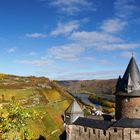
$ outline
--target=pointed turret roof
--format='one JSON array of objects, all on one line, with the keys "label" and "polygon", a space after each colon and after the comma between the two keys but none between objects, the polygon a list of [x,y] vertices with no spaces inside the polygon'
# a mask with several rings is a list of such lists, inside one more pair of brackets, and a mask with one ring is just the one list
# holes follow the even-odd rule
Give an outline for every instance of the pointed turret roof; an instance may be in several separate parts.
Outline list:
[{"label": "pointed turret roof", "polygon": [[76,101],[75,99],[66,110],[65,112],[70,114],[77,113],[82,113],[83,112],[79,105]]},{"label": "pointed turret roof", "polygon": [[[119,91],[129,93],[140,91],[140,72],[135,60],[135,59],[132,55],[132,57],[129,63],[122,79],[119,78],[117,85],[117,87],[120,87],[116,90]],[[140,96],[140,93],[139,94]]]},{"label": "pointed turret roof", "polygon": [[133,56],[132,57],[129,63],[125,73],[123,77],[124,80],[127,80],[130,76],[132,80],[134,86],[137,86],[134,84],[138,84],[139,86],[136,88],[140,88],[139,82],[140,82],[140,72],[135,60]]}]

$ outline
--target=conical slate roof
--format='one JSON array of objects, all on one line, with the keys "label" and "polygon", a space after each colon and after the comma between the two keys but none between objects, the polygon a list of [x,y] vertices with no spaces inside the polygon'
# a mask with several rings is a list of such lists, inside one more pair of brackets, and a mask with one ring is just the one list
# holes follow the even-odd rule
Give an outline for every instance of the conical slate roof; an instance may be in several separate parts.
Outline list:
[{"label": "conical slate roof", "polygon": [[127,68],[125,73],[123,77],[123,80],[128,80],[128,79],[130,76],[133,83],[133,85],[137,90],[137,88],[140,89],[140,82],[139,84],[140,80],[140,72],[135,60],[134,57],[132,57]]},{"label": "conical slate roof", "polygon": [[83,112],[79,105],[76,101],[75,99],[66,110],[65,113],[71,114],[76,113],[83,113]]},{"label": "conical slate roof", "polygon": [[[120,91],[129,93],[137,91],[140,91],[140,72],[135,60],[133,56],[132,57],[129,63],[122,79],[119,77],[119,79],[116,88],[117,86],[117,91]],[[140,93],[139,94],[140,96]]]}]

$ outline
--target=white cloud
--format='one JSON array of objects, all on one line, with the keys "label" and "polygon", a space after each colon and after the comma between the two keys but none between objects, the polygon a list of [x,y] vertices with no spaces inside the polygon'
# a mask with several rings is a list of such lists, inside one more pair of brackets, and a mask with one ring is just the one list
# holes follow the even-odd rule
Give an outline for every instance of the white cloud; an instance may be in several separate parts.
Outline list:
[{"label": "white cloud", "polygon": [[108,65],[112,63],[108,60],[102,59],[103,60],[98,60],[97,62],[102,65]]},{"label": "white cloud", "polygon": [[81,45],[81,47],[90,49],[91,48],[101,51],[105,50],[106,51],[123,50],[133,49],[136,48],[140,47],[140,44],[132,43],[126,43],[125,40],[122,39],[114,35],[102,32],[90,32],[82,31],[80,32],[75,32],[71,35],[70,39],[74,40],[77,43]]},{"label": "white cloud", "polygon": [[69,45],[56,46],[49,49],[49,55],[50,53],[53,57],[53,58],[66,60],[71,61],[78,60],[78,57],[84,50],[85,49],[80,46],[78,45],[80,44],[67,44]]},{"label": "white cloud", "polygon": [[[118,32],[120,35],[122,32],[128,24],[128,19],[133,13],[136,8],[134,4],[134,0],[117,0],[114,2],[115,10],[115,14],[114,18],[109,18],[111,19],[104,20],[100,27],[97,28],[100,30],[90,31],[75,31],[79,28],[79,24],[83,21],[79,22],[78,21],[74,22],[70,22],[66,24],[59,23],[57,27],[54,31],[51,32],[51,35],[55,35],[56,36],[62,34],[69,35],[68,38],[70,42],[71,40],[70,44],[66,44],[58,46],[53,47],[49,50],[50,54],[50,55],[54,56],[54,58],[65,60],[77,60],[81,58],[83,53],[86,51],[94,50],[99,51],[110,51],[121,50],[125,51],[132,50],[136,48],[140,47],[140,44],[125,41],[124,39],[118,36]],[[79,7],[75,6],[77,3],[81,3],[81,5],[83,1],[77,0],[68,0],[70,1],[62,0],[56,0],[51,3],[54,7],[55,6],[61,7],[61,11],[64,8],[74,8],[78,10]],[[103,60],[98,63],[106,64],[110,63],[110,62]],[[87,56],[87,59],[91,59],[92,60],[94,58],[88,58]],[[124,10],[121,10],[123,6]],[[128,17],[123,19],[122,17]],[[86,20],[85,18],[86,22],[88,22],[87,18]]]},{"label": "white cloud", "polygon": [[91,19],[88,17],[86,17],[81,20],[82,23],[86,23],[90,22]]},{"label": "white cloud", "polygon": [[[69,14],[75,14],[73,13],[79,12],[84,9],[85,10],[89,10],[90,8],[88,7],[91,7],[92,3],[88,0],[53,0],[53,1],[51,0],[50,5],[54,7],[57,7],[59,11],[63,12],[63,13],[67,14],[71,15]],[[94,8],[92,8],[92,10],[97,10]]]},{"label": "white cloud", "polygon": [[93,56],[87,56],[83,58],[86,60],[91,61],[95,61],[97,59]]},{"label": "white cloud", "polygon": [[33,39],[42,38],[46,38],[48,36],[42,33],[32,33],[30,34],[28,33],[24,36],[27,38],[35,38]]},{"label": "white cloud", "polygon": [[[113,35],[108,33],[96,31],[90,32],[83,31],[79,32],[73,32],[69,38],[72,42],[69,44],[67,44],[56,46],[53,47],[48,50],[48,54],[53,58],[58,59],[70,61],[75,61],[80,59],[81,57],[82,59],[82,54],[86,52],[87,51],[93,50],[100,51],[107,51],[124,50],[131,50],[140,47],[140,44],[130,43],[126,43],[125,41],[113,34]],[[103,64],[110,64],[110,62],[105,60],[101,60],[103,61],[98,61],[98,63]],[[89,59],[91,58],[86,58]]]},{"label": "white cloud", "polygon": [[116,0],[114,4],[116,12],[115,15],[120,18],[127,18],[125,19],[132,17],[132,16],[134,13],[138,8],[135,4],[136,4],[135,1],[136,0]]},{"label": "white cloud", "polygon": [[58,35],[63,34],[67,35],[73,31],[79,28],[79,24],[78,21],[71,21],[67,23],[60,23],[62,22],[58,23],[58,24],[56,29],[51,32],[51,35],[57,36]]},{"label": "white cloud", "polygon": [[140,47],[140,44],[130,43],[120,43],[116,44],[104,44],[96,49],[103,51],[104,50],[108,51],[121,50],[127,50],[134,49]]},{"label": "white cloud", "polygon": [[14,53],[16,50],[15,46],[14,48],[10,48],[6,51],[9,53]]},{"label": "white cloud", "polygon": [[34,56],[38,54],[35,52],[30,52],[29,54],[30,56]]},{"label": "white cloud", "polygon": [[126,21],[123,21],[119,19],[108,19],[110,20],[105,20],[101,26],[101,28],[100,26],[101,30],[105,31],[103,32],[111,33],[115,33],[119,32],[123,30],[127,23]]},{"label": "white cloud", "polygon": [[92,56],[87,56],[82,58],[85,60],[91,61],[97,64],[104,65],[112,65],[111,61],[104,59],[97,59],[96,57]]},{"label": "white cloud", "polygon": [[120,75],[124,72],[121,70],[104,70],[106,71],[101,71],[89,72],[85,72],[73,73],[69,73],[61,74],[56,77],[55,78],[55,79],[60,80],[82,80],[97,79],[105,79],[114,78],[118,78],[118,75]]},{"label": "white cloud", "polygon": [[84,42],[88,44],[86,45],[94,45],[98,43],[113,43],[120,42],[124,41],[120,38],[103,32],[94,31],[90,32],[84,31],[80,31],[82,32],[76,32],[72,33],[71,37],[70,37],[72,40],[79,41],[79,42],[84,43]]},{"label": "white cloud", "polygon": [[137,53],[129,51],[125,51],[121,53],[121,56],[125,58],[131,58],[133,54],[136,58]]},{"label": "white cloud", "polygon": [[61,5],[72,6],[76,4],[82,5],[85,6],[89,6],[91,3],[86,0],[67,0],[69,1],[63,0],[53,0],[51,4],[54,5],[59,5],[60,6]]},{"label": "white cloud", "polygon": [[41,67],[39,66],[45,66],[49,64],[49,61],[45,60],[21,60],[19,61],[15,61],[20,64],[24,64],[29,65]]}]

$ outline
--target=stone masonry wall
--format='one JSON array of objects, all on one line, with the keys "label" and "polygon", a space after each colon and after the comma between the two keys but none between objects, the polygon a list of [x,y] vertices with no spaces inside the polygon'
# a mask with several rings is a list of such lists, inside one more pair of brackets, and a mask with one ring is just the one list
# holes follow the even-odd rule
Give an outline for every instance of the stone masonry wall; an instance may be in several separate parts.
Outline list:
[{"label": "stone masonry wall", "polygon": [[117,96],[116,99],[116,118],[117,120],[121,118],[140,118],[140,97],[129,97],[121,96]]},{"label": "stone masonry wall", "polygon": [[66,125],[66,127],[67,139],[65,140],[140,140],[140,128],[118,128],[112,127],[105,131],[100,129],[96,129],[85,127],[73,125]]}]

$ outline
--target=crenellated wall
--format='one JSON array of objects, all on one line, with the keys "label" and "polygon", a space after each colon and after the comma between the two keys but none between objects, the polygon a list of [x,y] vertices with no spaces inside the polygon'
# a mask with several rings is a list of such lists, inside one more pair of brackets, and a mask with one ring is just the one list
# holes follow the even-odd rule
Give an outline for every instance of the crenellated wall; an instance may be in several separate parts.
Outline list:
[{"label": "crenellated wall", "polygon": [[66,127],[67,139],[65,140],[140,140],[140,128],[122,128],[112,127],[105,131],[106,130],[97,129],[86,127],[74,125],[66,125]]}]

